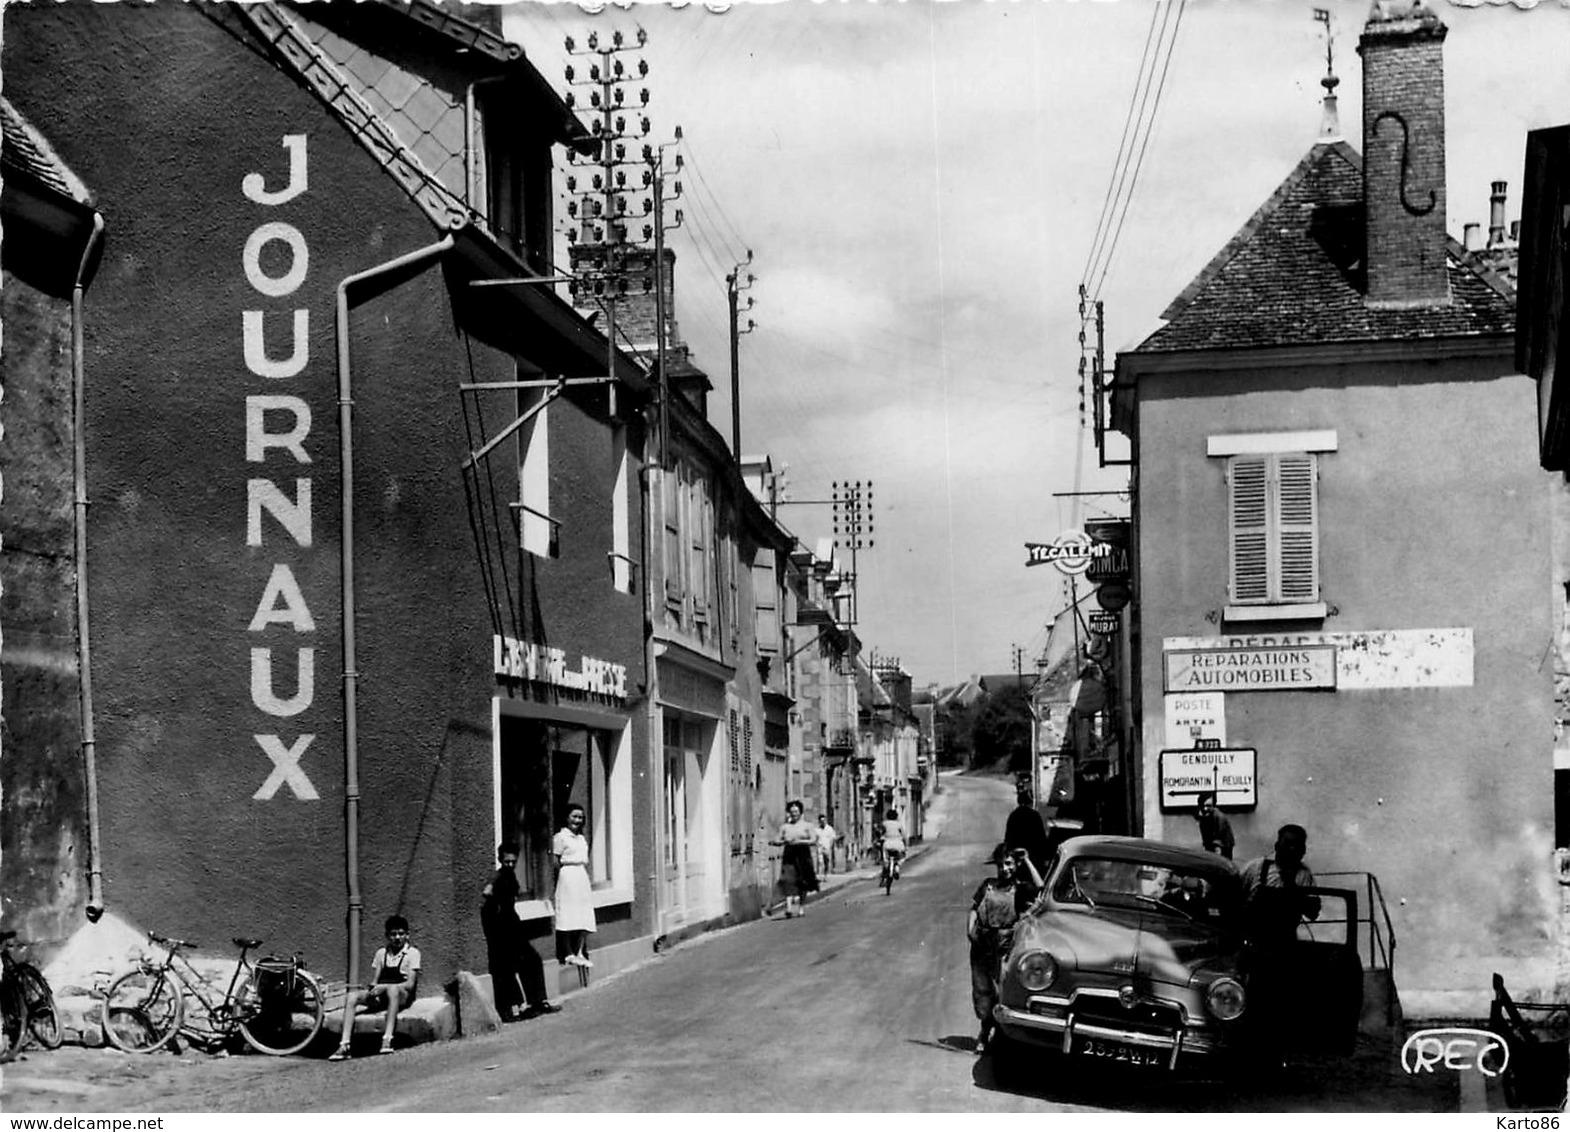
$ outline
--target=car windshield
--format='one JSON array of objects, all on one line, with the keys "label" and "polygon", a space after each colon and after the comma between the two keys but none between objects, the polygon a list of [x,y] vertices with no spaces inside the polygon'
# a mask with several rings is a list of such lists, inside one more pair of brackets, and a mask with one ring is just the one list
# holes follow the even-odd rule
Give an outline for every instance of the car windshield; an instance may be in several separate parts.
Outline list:
[{"label": "car windshield", "polygon": [[1105,857],[1077,857],[1063,864],[1053,884],[1053,897],[1057,902],[1102,906],[1146,908],[1174,916],[1209,922],[1229,916],[1235,905],[1235,887],[1230,876],[1223,872]]}]

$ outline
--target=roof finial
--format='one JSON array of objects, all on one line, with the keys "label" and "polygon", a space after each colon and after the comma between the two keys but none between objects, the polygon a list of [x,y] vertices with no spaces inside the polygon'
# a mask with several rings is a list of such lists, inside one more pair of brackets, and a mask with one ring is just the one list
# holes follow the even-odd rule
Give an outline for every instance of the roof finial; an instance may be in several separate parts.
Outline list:
[{"label": "roof finial", "polygon": [[1330,10],[1316,7],[1313,11],[1313,19],[1325,26],[1326,74],[1320,81],[1325,91],[1323,98],[1323,113],[1319,136],[1321,142],[1341,141],[1342,135],[1339,120],[1335,90],[1340,81],[1334,72],[1333,46],[1334,42]]}]

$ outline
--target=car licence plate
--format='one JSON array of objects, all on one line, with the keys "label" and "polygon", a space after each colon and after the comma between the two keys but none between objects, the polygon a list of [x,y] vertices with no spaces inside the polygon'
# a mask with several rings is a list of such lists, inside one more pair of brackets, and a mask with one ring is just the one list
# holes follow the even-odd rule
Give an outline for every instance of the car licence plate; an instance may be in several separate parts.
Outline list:
[{"label": "car licence plate", "polygon": [[1108,1062],[1119,1062],[1139,1067],[1162,1068],[1167,1064],[1169,1055],[1162,1051],[1091,1038],[1083,1039],[1075,1048],[1074,1053]]}]

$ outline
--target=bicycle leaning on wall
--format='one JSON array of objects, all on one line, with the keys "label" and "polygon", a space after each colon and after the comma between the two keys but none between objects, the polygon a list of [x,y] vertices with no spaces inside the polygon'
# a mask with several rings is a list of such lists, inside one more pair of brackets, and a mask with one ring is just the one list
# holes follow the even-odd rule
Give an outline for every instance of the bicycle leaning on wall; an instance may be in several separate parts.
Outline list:
[{"label": "bicycle leaning on wall", "polygon": [[182,952],[198,946],[195,942],[149,933],[149,940],[167,950],[162,962],[144,959],[109,985],[100,1011],[105,1039],[125,1052],[146,1053],[164,1047],[178,1032],[204,1047],[231,1044],[236,1034],[258,1052],[279,1056],[302,1051],[320,1032],[325,1016],[324,995],[319,981],[307,971],[299,954],[289,960],[270,957],[248,962],[247,952],[261,945],[260,939],[234,938],[240,954],[227,988],[219,994],[217,986],[199,972]]},{"label": "bicycle leaning on wall", "polygon": [[17,931],[0,932],[0,1062],[12,1061],[31,1040],[52,1051],[63,1043],[63,1033],[50,986],[38,968],[30,962],[16,960],[11,953]]}]

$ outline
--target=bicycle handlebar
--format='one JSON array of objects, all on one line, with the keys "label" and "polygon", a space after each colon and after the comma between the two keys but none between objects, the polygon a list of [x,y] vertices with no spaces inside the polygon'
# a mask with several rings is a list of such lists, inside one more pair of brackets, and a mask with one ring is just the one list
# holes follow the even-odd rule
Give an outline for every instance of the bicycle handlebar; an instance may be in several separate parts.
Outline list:
[{"label": "bicycle handlebar", "polygon": [[155,943],[166,946],[172,950],[179,950],[183,948],[194,948],[200,946],[195,940],[185,940],[164,936],[154,932],[148,932],[149,940]]}]

